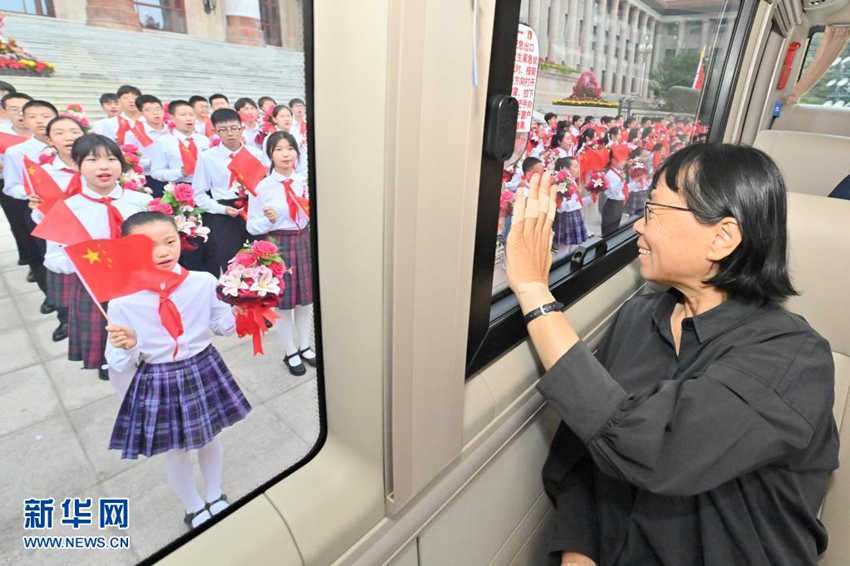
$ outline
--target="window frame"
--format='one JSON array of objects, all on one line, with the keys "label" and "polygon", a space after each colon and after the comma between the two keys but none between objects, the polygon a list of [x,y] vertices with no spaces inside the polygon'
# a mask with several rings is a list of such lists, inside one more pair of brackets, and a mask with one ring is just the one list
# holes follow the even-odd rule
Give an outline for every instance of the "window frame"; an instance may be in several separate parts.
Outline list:
[{"label": "window frame", "polygon": [[308,169],[308,184],[311,203],[310,238],[313,261],[311,262],[314,300],[314,328],[316,361],[317,399],[319,414],[319,435],[311,449],[298,461],[276,475],[268,479],[240,498],[232,502],[229,507],[201,525],[173,540],[139,562],[140,566],[153,565],[197,537],[258,497],[263,497],[268,490],[303,467],[319,454],[324,446],[328,436],[328,426],[326,406],[321,310],[321,298],[319,287],[319,263],[316,259],[318,247],[318,214],[315,167],[316,159],[315,153],[314,78],[314,11],[313,0],[302,0],[305,86],[304,88],[307,122],[313,125],[307,131],[308,138],[307,147],[308,163],[313,164]]},{"label": "window frame", "polygon": [[807,35],[806,46],[801,59],[795,83],[799,81],[805,69],[805,62],[810,50],[813,37],[816,33],[824,33],[826,26],[824,25],[817,25],[810,28]]},{"label": "window frame", "polygon": [[[499,192],[503,163],[482,152],[468,332],[466,370],[467,379],[528,336],[517,301],[510,292],[493,295],[492,289],[498,220]],[[759,0],[741,0],[731,34],[731,43],[718,71],[712,66],[707,75],[707,81],[699,100],[697,115],[701,122],[711,124],[709,142],[722,142],[734,94],[737,78]],[[637,258],[636,236],[630,223],[607,238],[607,250],[577,271],[571,272],[549,284],[554,297],[568,307]],[[506,42],[505,37],[515,38],[519,21],[520,0],[497,2],[494,25],[487,98],[502,94],[510,96],[516,41]],[[569,261],[563,260],[552,269],[553,275]],[[493,311],[503,313],[491,320]],[[489,110],[484,120],[488,123],[491,118]]]}]

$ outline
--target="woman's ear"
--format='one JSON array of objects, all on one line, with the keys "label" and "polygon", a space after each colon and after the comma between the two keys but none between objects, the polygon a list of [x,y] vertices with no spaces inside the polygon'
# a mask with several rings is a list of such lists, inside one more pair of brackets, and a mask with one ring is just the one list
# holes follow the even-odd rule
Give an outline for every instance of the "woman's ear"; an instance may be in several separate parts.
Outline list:
[{"label": "woman's ear", "polygon": [[742,240],[742,234],[738,223],[733,217],[727,217],[718,222],[714,227],[714,234],[708,254],[708,259],[717,262],[722,260],[730,255],[740,244]]}]

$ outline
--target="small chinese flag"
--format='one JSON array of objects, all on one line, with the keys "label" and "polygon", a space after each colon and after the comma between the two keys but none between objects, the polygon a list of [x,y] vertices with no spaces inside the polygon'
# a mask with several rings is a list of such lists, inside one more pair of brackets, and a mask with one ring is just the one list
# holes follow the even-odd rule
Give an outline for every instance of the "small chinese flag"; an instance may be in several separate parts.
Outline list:
[{"label": "small chinese flag", "polygon": [[20,136],[13,134],[4,133],[0,132],[0,154],[5,153],[8,148],[14,145],[20,144],[27,140],[27,137]]},{"label": "small chinese flag", "polygon": [[705,63],[704,61],[706,48],[703,46],[692,86],[693,89],[701,90],[703,86],[705,75]]},{"label": "small chinese flag", "polygon": [[120,238],[89,240],[65,247],[65,251],[72,262],[78,275],[96,302],[101,303],[122,296],[145,290],[157,291],[180,276],[172,272],[157,268],[153,261],[153,240],[141,233]]},{"label": "small chinese flag", "polygon": [[227,168],[233,173],[234,178],[253,195],[256,196],[255,186],[267,175],[266,167],[243,146],[232,159]]},{"label": "small chinese flag", "polygon": [[628,145],[624,144],[616,144],[610,148],[614,158],[618,161],[627,161],[630,151]]},{"label": "small chinese flag", "polygon": [[55,203],[46,214],[42,220],[31,233],[32,236],[66,245],[70,245],[91,239],[91,236],[76,216],[68,207],[64,199]]},{"label": "small chinese flag", "polygon": [[204,121],[205,133],[204,135],[209,138],[210,138],[215,135],[215,130],[210,119],[208,118]]},{"label": "small chinese flag", "polygon": [[193,175],[195,171],[198,155],[198,149],[193,139],[191,138],[187,138],[187,145],[178,140],[178,146],[180,153],[184,172],[188,175]]},{"label": "small chinese flag", "polygon": [[24,183],[27,194],[33,194],[37,196],[43,201],[39,208],[43,213],[49,211],[55,203],[65,198],[65,194],[54,180],[39,164],[32,160],[28,156],[24,156]]}]

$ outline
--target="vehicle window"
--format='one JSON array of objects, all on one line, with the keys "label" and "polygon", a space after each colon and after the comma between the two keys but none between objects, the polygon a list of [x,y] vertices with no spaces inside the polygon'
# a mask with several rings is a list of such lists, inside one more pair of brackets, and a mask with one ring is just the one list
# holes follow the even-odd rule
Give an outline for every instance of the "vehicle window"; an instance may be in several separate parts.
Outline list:
[{"label": "vehicle window", "polygon": [[[814,86],[800,98],[800,103],[839,107],[850,107],[850,43],[848,43],[832,63],[826,72]],[[804,61],[802,71],[803,73],[814,58],[823,39],[824,31],[814,33],[811,37]]]},{"label": "vehicle window", "polygon": [[[179,0],[0,0],[0,151],[3,155],[3,218],[0,222],[0,465],[0,554],[8,563],[133,564],[156,553],[277,480],[312,456],[321,433],[318,316],[318,283],[312,275],[316,252],[313,232],[312,88],[306,74],[309,0],[221,1]],[[129,237],[118,238],[122,222]]]},{"label": "vehicle window", "polygon": [[[738,13],[737,2],[633,2],[622,0],[575,2],[552,2],[549,10],[541,10],[541,0],[523,0],[519,18],[533,33],[540,62],[530,116],[519,116],[530,121],[530,127],[518,129],[514,154],[504,164],[492,291],[495,300],[505,296],[507,285],[504,263],[504,245],[510,232],[512,204],[517,191],[525,188],[532,173],[545,170],[555,175],[560,184],[553,250],[554,267],[567,260],[580,246],[627,232],[627,228],[642,212],[652,173],[669,154],[686,145],[707,139],[712,124],[700,116],[701,101],[712,72],[720,72]],[[531,43],[527,32],[518,45],[516,71],[525,74],[527,69],[521,66],[522,42]]]}]

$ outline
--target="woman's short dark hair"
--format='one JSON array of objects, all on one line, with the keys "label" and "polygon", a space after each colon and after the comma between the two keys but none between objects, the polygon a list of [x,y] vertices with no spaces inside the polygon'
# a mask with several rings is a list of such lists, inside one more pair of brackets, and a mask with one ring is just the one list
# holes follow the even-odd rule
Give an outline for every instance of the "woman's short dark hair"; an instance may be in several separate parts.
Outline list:
[{"label": "woman's short dark hair", "polygon": [[297,155],[300,159],[300,151],[296,140],[293,135],[288,132],[282,131],[276,131],[270,135],[266,148],[266,152],[270,161],[275,148],[281,139],[286,139],[292,148],[295,149]]},{"label": "woman's short dark hair", "polygon": [[90,155],[98,155],[102,150],[118,158],[121,164],[122,172],[126,172],[129,167],[119,146],[115,141],[105,136],[98,134],[85,134],[75,140],[71,152],[71,157],[79,168],[84,159]]},{"label": "woman's short dark hair", "polygon": [[792,284],[787,270],[787,195],[786,186],[778,167],[766,153],[752,147],[727,144],[705,144],[690,145],[669,156],[654,174],[652,189],[662,177],[671,190],[681,192],[687,204],[699,222],[712,225],[727,217],[733,217],[738,222],[742,235],[742,241],[732,253],[718,263],[718,272],[704,283],[713,285],[740,299],[764,302],[778,302],[797,293]]},{"label": "woman's short dark hair", "polygon": [[173,217],[158,211],[140,211],[131,215],[124,220],[121,226],[121,235],[126,236],[130,235],[133,227],[139,226],[155,222],[165,222],[170,224],[174,227],[175,231],[178,231],[176,223]]}]

